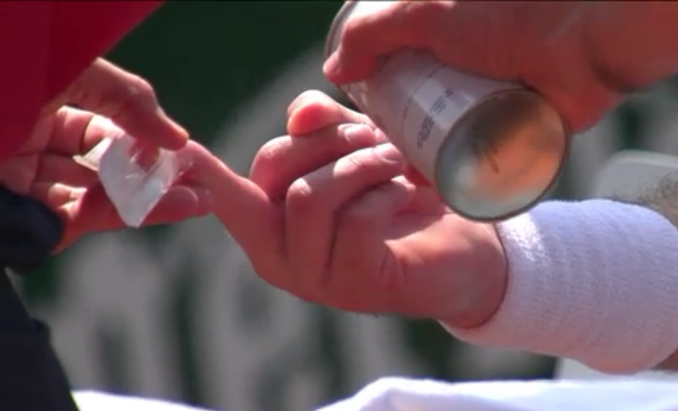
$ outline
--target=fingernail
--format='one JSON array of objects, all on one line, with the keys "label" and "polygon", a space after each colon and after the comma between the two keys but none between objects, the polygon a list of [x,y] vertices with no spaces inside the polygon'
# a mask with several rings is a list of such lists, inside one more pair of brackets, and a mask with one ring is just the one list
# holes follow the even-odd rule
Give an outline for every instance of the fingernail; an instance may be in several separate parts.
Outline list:
[{"label": "fingernail", "polygon": [[314,97],[313,91],[304,91],[293,100],[288,107],[288,117],[292,117],[300,107],[304,106],[308,101]]},{"label": "fingernail", "polygon": [[343,124],[338,127],[338,132],[349,142],[355,142],[359,140],[363,136],[369,136],[373,131],[370,127],[364,124],[356,123],[350,123],[348,124]]},{"label": "fingernail", "polygon": [[339,62],[338,54],[335,50],[325,62],[323,66],[323,71],[326,77],[331,79],[335,77],[340,74],[341,68]]},{"label": "fingernail", "polygon": [[377,155],[383,159],[389,162],[402,162],[403,158],[402,153],[393,145],[389,143],[384,143],[386,144],[381,144],[375,147],[374,150]]}]

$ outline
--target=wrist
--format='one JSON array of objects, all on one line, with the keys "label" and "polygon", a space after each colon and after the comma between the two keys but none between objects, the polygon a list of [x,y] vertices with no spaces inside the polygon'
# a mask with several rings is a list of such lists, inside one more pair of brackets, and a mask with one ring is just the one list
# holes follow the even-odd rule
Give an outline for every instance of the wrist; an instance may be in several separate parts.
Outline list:
[{"label": "wrist", "polygon": [[[477,273],[472,273],[470,292],[465,295],[468,301],[460,306],[459,301],[453,301],[454,307],[438,318],[443,322],[452,327],[462,329],[471,329],[482,326],[490,320],[500,308],[505,296],[508,282],[509,268],[504,246],[495,225],[491,224],[482,224],[479,228],[479,235],[474,247],[473,258],[478,259]],[[454,314],[446,314],[450,312]]]},{"label": "wrist", "polygon": [[678,72],[678,50],[675,46],[675,39],[678,34],[678,26],[674,24],[678,16],[678,3],[650,1],[638,2],[595,2],[587,4],[582,45],[594,75],[613,92],[629,93],[664,79]]}]

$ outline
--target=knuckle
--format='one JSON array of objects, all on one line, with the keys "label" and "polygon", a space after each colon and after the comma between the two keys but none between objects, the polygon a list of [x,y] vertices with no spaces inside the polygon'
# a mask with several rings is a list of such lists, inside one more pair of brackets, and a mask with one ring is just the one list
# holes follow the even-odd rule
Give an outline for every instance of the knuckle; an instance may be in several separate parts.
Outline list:
[{"label": "knuckle", "polygon": [[290,186],[287,192],[286,199],[286,207],[289,213],[294,214],[306,214],[318,207],[319,202],[316,194],[312,187],[306,179],[301,178],[294,181]]},{"label": "knuckle", "polygon": [[134,76],[129,85],[128,90],[128,98],[138,101],[143,104],[153,105],[157,104],[157,98],[156,93],[152,85],[148,81],[143,78],[138,76]]},{"label": "knuckle", "polygon": [[349,17],[344,24],[341,31],[340,40],[341,45],[353,50],[354,49],[359,50],[365,43],[367,41],[375,39],[370,34],[381,25],[382,21],[379,17],[383,16],[384,10],[379,10],[374,14],[356,14]]},{"label": "knuckle", "polygon": [[349,47],[349,48],[357,43],[361,42],[364,36],[363,33],[364,27],[362,19],[354,18],[350,18],[345,24],[342,30],[340,38],[340,43],[344,46]]},{"label": "knuckle", "polygon": [[337,160],[335,169],[335,175],[348,176],[362,177],[361,180],[368,180],[376,182],[388,176],[395,176],[402,168],[402,162],[399,160],[393,160],[381,154],[380,149],[374,146],[360,149]]},{"label": "knuckle", "polygon": [[[341,35],[341,44],[351,48],[361,46],[365,41],[376,40],[373,35],[383,27],[390,29],[380,36],[381,40],[388,38],[398,38],[409,43],[418,41],[413,36],[425,37],[430,30],[435,28],[433,23],[441,21],[441,16],[449,12],[450,8],[455,6],[455,2],[445,1],[422,1],[411,0],[395,2],[382,7],[377,11],[373,13],[353,16],[345,22]],[[404,35],[408,39],[402,39]]]},{"label": "knuckle", "polygon": [[284,157],[287,139],[284,137],[277,137],[265,143],[256,153],[252,164],[252,171],[256,168],[267,168],[279,159]]},{"label": "knuckle", "polygon": [[363,123],[344,123],[337,129],[340,142],[348,149],[352,151],[356,151],[360,149],[377,145],[379,142],[379,137],[375,131],[368,125]]},{"label": "knuckle", "polygon": [[408,1],[403,3],[400,12],[403,20],[410,20],[407,24],[407,34],[411,37],[410,41],[428,46],[429,48],[436,49],[437,43],[441,41],[444,37],[442,32],[448,27],[444,19],[449,11],[449,8],[454,6],[454,2],[446,1]]},{"label": "knuckle", "polygon": [[346,208],[341,217],[341,222],[344,227],[354,227],[362,231],[367,227],[371,226],[374,221],[375,215],[370,209],[362,204],[358,204],[347,208]]},{"label": "knuckle", "polygon": [[345,208],[340,218],[343,225],[347,227],[354,227],[363,233],[366,228],[378,224],[379,218],[383,211],[381,208],[374,206],[374,202],[370,201],[376,196],[387,194],[387,189],[384,185],[371,188],[367,195],[358,200],[349,206]]},{"label": "knuckle", "polygon": [[407,1],[401,3],[402,13],[415,17],[419,17],[423,19],[428,18],[435,18],[441,14],[449,10],[449,8],[455,6],[454,2],[451,2],[447,0],[439,1]]},{"label": "knuckle", "polygon": [[285,137],[279,137],[267,142],[256,154],[249,169],[249,178],[270,196],[278,199],[285,194],[286,186],[290,181],[285,176],[289,174],[289,163],[284,162],[288,149],[288,145]]},{"label": "knuckle", "polygon": [[359,171],[362,169],[368,168],[374,161],[374,156],[371,152],[371,150],[360,149],[349,155],[341,158],[338,162],[339,163],[337,168],[344,170],[348,174]]}]

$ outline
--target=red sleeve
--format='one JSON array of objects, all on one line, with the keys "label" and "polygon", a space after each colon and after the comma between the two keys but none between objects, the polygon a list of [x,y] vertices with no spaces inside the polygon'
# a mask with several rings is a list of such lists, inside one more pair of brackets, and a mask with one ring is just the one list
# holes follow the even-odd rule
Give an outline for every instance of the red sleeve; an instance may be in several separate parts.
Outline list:
[{"label": "red sleeve", "polygon": [[63,90],[87,67],[98,57],[110,50],[116,43],[160,5],[162,1],[0,1],[0,91],[2,98],[0,105],[0,159],[9,158],[28,137],[36,121],[41,107]]}]

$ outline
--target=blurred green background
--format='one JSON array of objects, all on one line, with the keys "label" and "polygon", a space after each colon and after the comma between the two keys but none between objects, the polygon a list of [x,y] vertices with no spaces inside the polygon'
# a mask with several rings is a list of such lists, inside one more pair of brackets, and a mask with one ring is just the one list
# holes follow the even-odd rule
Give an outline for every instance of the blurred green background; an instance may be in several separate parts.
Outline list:
[{"label": "blurred green background", "polygon": [[330,23],[341,1],[236,1],[216,2],[186,1],[182,2],[169,2],[122,42],[109,56],[112,60],[152,81],[166,110],[189,129],[197,140],[208,142],[215,137],[227,114],[245,100],[258,93],[281,68],[301,52],[323,40]]},{"label": "blurred green background", "polygon": [[[124,40],[108,57],[114,62],[146,78],[153,84],[166,111],[191,131],[193,138],[211,146],[219,140],[248,137],[220,135],[226,121],[239,108],[259,94],[298,56],[323,42],[330,23],[342,1],[235,1],[217,2],[184,1],[169,2]],[[209,398],[203,387],[206,378],[192,331],[193,305],[200,296],[188,280],[180,283],[171,304],[167,337],[177,342],[172,368],[180,382],[170,396],[191,403],[225,408],[232,405]],[[457,364],[466,351],[436,324],[430,322],[401,320],[400,324],[404,337],[400,342],[417,361],[417,374],[450,380],[474,378],[475,374]],[[319,398],[326,401],[350,394],[356,389],[355,382],[348,383],[350,373],[333,341],[343,338],[336,326],[337,317],[331,311],[315,307],[308,307],[312,312],[322,349],[312,359],[320,364],[327,381]],[[53,261],[36,276],[24,283],[26,297],[37,311],[48,314],[63,305],[64,287],[61,282],[69,275],[62,266],[63,257]],[[139,394],[150,394],[129,381],[125,370],[120,368],[120,350],[103,337],[104,357],[102,376],[94,386],[112,391]],[[551,378],[555,361],[547,358],[530,357],[530,361],[523,361],[512,367],[504,367],[482,377],[487,378]],[[618,134],[626,145],[635,146],[642,120],[642,111],[634,106],[625,106]],[[167,227],[133,234],[141,238],[150,255],[161,255],[168,234]],[[275,405],[275,386],[269,389],[270,398],[231,411],[269,411]],[[576,190],[565,180],[559,191],[560,196],[575,196]],[[187,279],[197,276],[190,262],[181,267]],[[270,374],[285,374],[286,370],[277,368],[272,364]],[[87,386],[87,378],[77,379],[79,384]],[[282,104],[279,109],[282,114],[286,108]],[[67,346],[67,339],[59,343]]]}]

